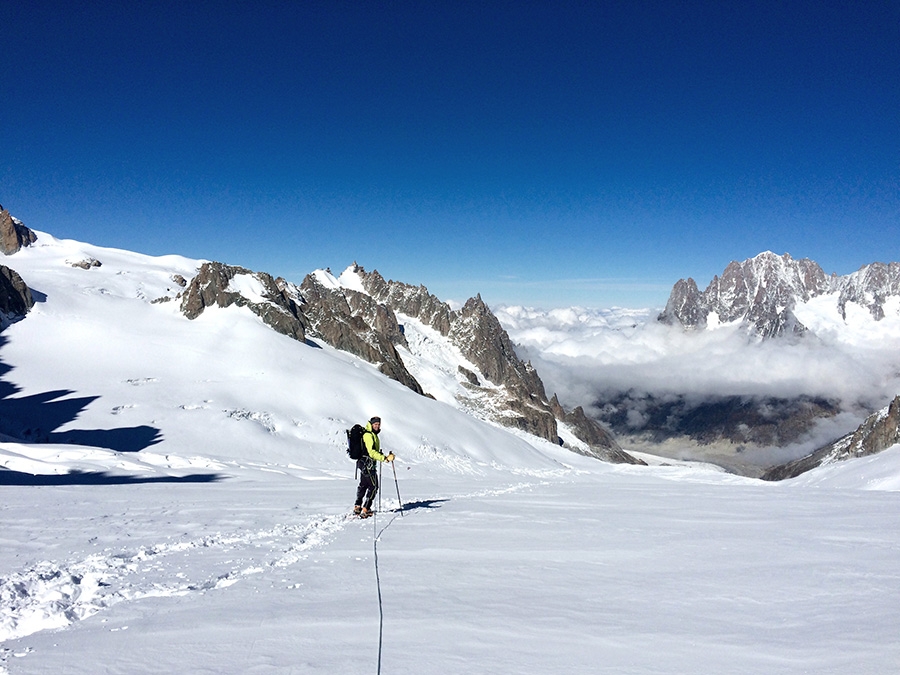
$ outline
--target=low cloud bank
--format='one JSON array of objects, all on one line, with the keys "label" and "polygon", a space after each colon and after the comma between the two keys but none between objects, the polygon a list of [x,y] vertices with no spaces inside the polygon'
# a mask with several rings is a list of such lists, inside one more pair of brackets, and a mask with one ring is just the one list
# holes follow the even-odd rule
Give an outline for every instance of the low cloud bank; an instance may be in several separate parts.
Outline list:
[{"label": "low cloud bank", "polygon": [[783,338],[763,341],[747,335],[738,325],[728,325],[709,330],[690,332],[656,322],[657,310],[608,309],[604,310],[573,309],[545,311],[521,307],[503,307],[493,310],[525,358],[532,361],[550,392],[556,392],[564,404],[570,406],[596,400],[599,394],[631,391],[633,395],[680,396],[700,401],[715,397],[734,396],[792,398],[800,396],[819,397],[838,402],[843,409],[857,413],[883,406],[900,391],[900,313],[892,313],[877,323],[867,312],[851,311],[845,321],[828,299],[797,309],[797,314],[812,331],[800,339]]}]

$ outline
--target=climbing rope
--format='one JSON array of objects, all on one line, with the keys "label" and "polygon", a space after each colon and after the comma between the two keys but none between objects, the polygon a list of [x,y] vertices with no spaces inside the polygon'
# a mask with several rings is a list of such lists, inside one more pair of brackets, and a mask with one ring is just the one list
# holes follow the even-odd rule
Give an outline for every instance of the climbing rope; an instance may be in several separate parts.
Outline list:
[{"label": "climbing rope", "polygon": [[379,610],[379,626],[377,670],[377,675],[380,675],[381,670],[383,647],[383,638],[384,618],[382,592],[380,581],[380,575],[378,553],[378,542],[381,536],[394,521],[397,517],[396,513],[379,532],[377,525],[377,519],[380,508],[372,515],[373,525],[373,544],[374,562]]}]

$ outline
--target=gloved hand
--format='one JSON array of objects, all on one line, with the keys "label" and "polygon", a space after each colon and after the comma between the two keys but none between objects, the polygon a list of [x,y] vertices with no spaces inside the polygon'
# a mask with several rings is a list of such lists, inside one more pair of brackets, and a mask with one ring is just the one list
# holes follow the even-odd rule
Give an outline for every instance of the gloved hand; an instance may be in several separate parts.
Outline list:
[{"label": "gloved hand", "polygon": [[395,455],[391,452],[385,457],[385,461],[390,462],[394,461],[395,457]]}]

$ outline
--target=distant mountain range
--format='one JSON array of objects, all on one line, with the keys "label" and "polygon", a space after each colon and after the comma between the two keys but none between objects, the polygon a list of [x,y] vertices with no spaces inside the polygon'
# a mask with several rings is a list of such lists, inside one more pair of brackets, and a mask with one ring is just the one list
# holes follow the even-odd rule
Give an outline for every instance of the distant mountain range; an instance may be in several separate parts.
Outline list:
[{"label": "distant mountain range", "polygon": [[[233,305],[247,308],[274,330],[311,347],[321,342],[377,365],[381,373],[417,393],[442,400],[479,418],[565,446],[573,451],[607,461],[637,464],[644,463],[619,445],[637,440],[630,425],[636,403],[630,392],[618,392],[566,411],[556,396],[548,397],[536,368],[520,358],[509,335],[480,296],[471,298],[457,311],[428,292],[426,288],[389,280],[354,263],[338,276],[325,269],[309,273],[299,285],[259,272],[215,262],[202,262],[192,278],[172,273],[170,292],[147,300],[153,303],[175,302],[187,320]],[[900,311],[900,263],[873,263],[848,276],[826,275],[817,263],[766,252],[743,262],[733,262],[701,292],[691,278],[677,281],[659,321],[675,330],[699,331],[737,324],[753,338],[766,340],[812,333],[797,314],[806,304],[818,299],[848,322],[861,307],[875,322]],[[815,421],[839,413],[835,403],[816,396],[751,400],[744,396],[723,396],[699,402],[676,396],[646,397],[641,398],[641,449],[652,453],[655,445],[686,439],[740,453],[745,446],[783,447],[808,432]],[[877,425],[867,421],[850,441],[841,439],[786,467],[769,467],[767,478],[785,477],[819,464],[889,447],[893,438],[884,425],[896,427],[900,409],[896,403],[881,413]],[[25,317],[34,302],[28,283],[9,265],[0,265],[0,330]],[[0,242],[9,261],[20,248],[34,243],[37,235],[0,207]],[[102,259],[68,260],[69,265],[86,269],[103,265]],[[585,413],[585,408],[603,411],[595,420]],[[722,464],[740,472],[740,462]]]},{"label": "distant mountain range", "polygon": [[821,296],[833,296],[835,310],[846,320],[848,303],[855,303],[867,309],[875,320],[885,317],[885,303],[891,298],[900,298],[900,263],[872,263],[847,276],[827,275],[817,263],[808,259],[795,260],[788,254],[779,256],[769,251],[742,262],[731,262],[720,276],[716,275],[702,293],[693,278],[681,279],[675,284],[664,311],[659,316],[659,321],[693,330],[698,330],[724,323],[739,321],[750,331],[764,338],[806,333],[809,329],[797,317],[794,311],[797,305]]}]

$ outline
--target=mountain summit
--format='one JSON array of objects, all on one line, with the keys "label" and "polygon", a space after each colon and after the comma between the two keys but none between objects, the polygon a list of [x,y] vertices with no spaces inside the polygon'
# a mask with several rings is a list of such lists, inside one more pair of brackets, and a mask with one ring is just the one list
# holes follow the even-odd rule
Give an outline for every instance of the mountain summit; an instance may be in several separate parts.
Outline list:
[{"label": "mountain summit", "polygon": [[741,322],[748,331],[764,338],[805,334],[809,329],[797,317],[795,310],[798,305],[824,295],[834,295],[834,307],[846,321],[848,302],[854,302],[866,308],[877,321],[884,317],[884,304],[889,297],[900,296],[900,263],[873,263],[848,276],[827,275],[817,263],[808,259],[795,260],[787,253],[779,256],[771,252],[765,252],[742,262],[731,262],[720,276],[716,275],[702,293],[692,278],[680,279],[674,286],[664,310],[657,320],[670,325],[679,324],[688,329],[700,330],[724,323]]}]

